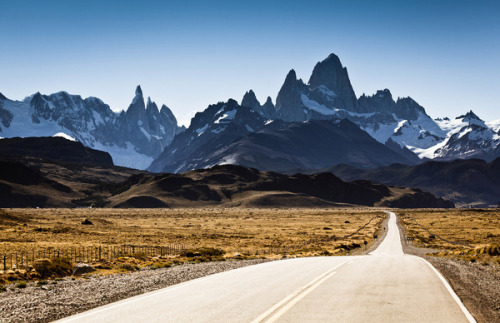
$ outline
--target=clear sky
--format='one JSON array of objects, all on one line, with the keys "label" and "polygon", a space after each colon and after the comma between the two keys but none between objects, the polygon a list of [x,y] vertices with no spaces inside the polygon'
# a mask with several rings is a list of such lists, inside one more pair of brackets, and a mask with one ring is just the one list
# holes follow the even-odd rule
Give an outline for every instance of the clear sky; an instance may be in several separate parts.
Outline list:
[{"label": "clear sky", "polygon": [[158,103],[169,106],[182,124],[188,124],[191,117],[211,104],[233,98],[240,101],[246,90],[253,89],[261,103],[270,95],[274,101],[288,71],[294,67],[299,77],[307,81],[315,64],[332,53],[337,54],[348,69],[350,78],[357,95],[372,94],[379,89],[390,88],[394,97],[410,96],[423,105],[431,116],[457,116],[472,108],[484,120],[500,119],[500,1],[425,0],[381,1],[332,0],[326,1],[233,1],[93,1],[50,0],[44,1],[0,0],[0,92],[12,99],[21,99],[38,91],[47,94],[63,90],[76,95],[99,97],[116,111],[127,108],[133,97],[136,84],[141,84],[144,93]]}]

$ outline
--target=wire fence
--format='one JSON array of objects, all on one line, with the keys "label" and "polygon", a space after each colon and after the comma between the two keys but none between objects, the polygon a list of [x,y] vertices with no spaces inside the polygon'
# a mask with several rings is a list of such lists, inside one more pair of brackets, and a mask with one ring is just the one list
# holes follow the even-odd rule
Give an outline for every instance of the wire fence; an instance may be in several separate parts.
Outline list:
[{"label": "wire fence", "polygon": [[[66,259],[74,263],[84,262],[89,263],[104,261],[111,262],[120,257],[142,255],[150,257],[161,257],[171,255],[180,255],[185,251],[193,249],[182,244],[172,244],[165,246],[152,246],[130,245],[108,246],[75,247],[67,248],[49,248],[27,251],[15,252],[0,254],[0,271],[5,272],[9,270],[26,269],[33,267],[35,262],[40,259],[51,259],[53,258]],[[376,215],[354,232],[342,237],[331,236],[325,239],[309,239],[298,244],[288,245],[287,246],[279,245],[256,248],[237,247],[232,253],[237,254],[252,256],[279,255],[290,254],[304,249],[319,243],[330,243],[337,240],[345,240],[350,238],[361,231],[377,217]],[[350,249],[346,245],[345,248]]]},{"label": "wire fence", "polygon": [[111,261],[115,260],[120,257],[129,256],[140,254],[152,257],[158,256],[177,255],[188,249],[183,245],[173,244],[166,246],[145,246],[131,245],[109,246],[77,247],[57,249],[55,248],[50,248],[34,250],[8,253],[0,255],[0,271],[2,268],[4,272],[8,270],[25,269],[32,267],[37,260],[42,259],[49,259],[56,258],[67,259],[73,263],[84,262]]}]

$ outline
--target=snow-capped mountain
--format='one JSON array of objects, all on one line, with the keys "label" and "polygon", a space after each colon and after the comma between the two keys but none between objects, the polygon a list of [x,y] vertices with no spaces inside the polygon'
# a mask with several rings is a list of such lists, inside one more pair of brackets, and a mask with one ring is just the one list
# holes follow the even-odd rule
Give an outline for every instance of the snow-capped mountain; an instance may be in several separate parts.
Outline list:
[{"label": "snow-capped mountain", "polygon": [[0,94],[0,137],[34,137],[51,136],[64,134],[75,139],[88,147],[109,152],[113,158],[114,163],[118,165],[141,169],[145,169],[163,150],[182,129],[177,126],[177,122],[171,111],[164,105],[159,111],[156,104],[149,99],[146,107],[140,86],[138,86],[133,101],[128,109],[118,114],[112,111],[109,106],[97,98],[91,97],[84,99],[78,95],[71,95],[65,92],[60,92],[49,95],[35,94],[22,101],[13,101]]},{"label": "snow-capped mountain", "polygon": [[[460,158],[480,158],[491,160],[500,156],[500,120],[486,123],[471,112],[452,120],[446,118],[433,120],[417,102],[409,97],[394,99],[389,89],[379,90],[375,94],[356,96],[347,71],[337,56],[332,54],[315,66],[307,84],[297,76],[293,68],[287,75],[274,103],[270,97],[261,105],[252,89],[246,92],[240,104],[233,100],[212,105],[194,116],[188,129],[179,128],[175,117],[165,104],[160,108],[149,99],[145,102],[141,88],[137,87],[135,95],[128,109],[116,114],[98,98],[83,98],[63,92],[47,95],[35,94],[22,101],[11,101],[0,93],[0,137],[58,136],[68,136],[91,148],[103,150],[111,154],[115,164],[154,171],[182,172],[193,169],[232,163],[269,170],[283,170],[297,168],[327,167],[342,162],[362,167],[373,167],[393,163],[415,164],[427,159],[450,160]],[[352,147],[337,145],[332,139],[351,143]],[[352,129],[353,125],[368,135],[364,137]],[[353,141],[348,138],[349,134],[357,138]]]},{"label": "snow-capped mountain", "polygon": [[291,70],[287,76],[276,100],[276,108],[279,118],[289,121],[300,121],[314,119],[346,118],[354,122],[378,141],[385,144],[389,140],[411,150],[428,148],[443,140],[446,136],[445,132],[426,114],[425,109],[411,98],[399,98],[394,102],[391,92],[387,89],[379,91],[372,96],[363,95],[357,99],[346,70],[336,55],[331,54],[328,58],[316,64],[307,86],[301,79],[297,79],[295,71]]},{"label": "snow-capped mountain", "polygon": [[[333,164],[344,163],[366,168],[371,168],[392,163],[414,164],[412,160],[405,157],[375,140],[353,123],[346,119],[314,120],[303,122],[288,122],[263,118],[260,114],[248,107],[238,105],[235,100],[211,106],[201,113],[196,114],[187,130],[176,137],[172,143],[152,164],[149,170],[155,172],[183,172],[188,170],[211,167],[215,165],[234,164],[266,170],[277,171],[287,171],[295,169],[315,169],[326,168]],[[260,105],[254,105],[254,109],[261,109]]]},{"label": "snow-capped mountain", "polygon": [[[183,172],[189,170],[201,168],[206,168],[215,164],[210,162],[212,155],[223,149],[235,141],[263,128],[269,121],[252,109],[248,107],[242,107],[234,100],[230,99],[227,103],[221,102],[215,105],[209,106],[205,111],[198,113],[192,118],[190,126],[186,130],[175,137],[173,141],[151,165],[148,170],[158,172]],[[222,160],[216,164],[231,164],[231,159],[225,162]]]},{"label": "snow-capped mountain", "polygon": [[[218,164],[237,164],[261,169],[282,171],[291,169],[324,168],[339,162],[366,168],[393,163],[415,164],[426,158],[448,159],[478,157],[490,159],[498,150],[495,141],[499,138],[500,122],[495,123],[496,131],[470,114],[448,123],[444,120],[433,120],[419,104],[410,97],[394,99],[388,89],[378,91],[372,96],[363,95],[357,99],[346,70],[336,55],[331,54],[324,61],[317,63],[307,84],[298,78],[293,68],[288,74],[277,96],[275,106],[269,96],[262,106],[252,89],[245,93],[240,106],[233,100],[210,107],[194,117],[187,131],[177,136],[171,145],[154,161],[149,170],[154,171],[180,172],[192,169],[209,167]],[[358,126],[359,131],[367,133],[366,138],[346,125]],[[337,142],[352,144],[347,147]],[[314,120],[323,121],[326,123],[309,122]],[[346,118],[350,123],[339,122]]]},{"label": "snow-capped mountain", "polygon": [[490,161],[500,156],[500,136],[498,132],[498,124],[494,122],[487,124],[482,120],[472,111],[451,120],[449,118],[437,119],[436,122],[446,134],[446,138],[435,145],[425,149],[418,149],[414,151],[422,157],[425,157],[430,159],[443,160],[478,158]]}]

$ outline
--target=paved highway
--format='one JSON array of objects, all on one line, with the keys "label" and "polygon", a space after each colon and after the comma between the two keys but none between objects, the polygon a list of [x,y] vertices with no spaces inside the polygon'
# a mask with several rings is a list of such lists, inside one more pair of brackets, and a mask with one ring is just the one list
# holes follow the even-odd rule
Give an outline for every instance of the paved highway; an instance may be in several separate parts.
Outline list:
[{"label": "paved highway", "polygon": [[476,322],[441,275],[424,259],[403,253],[395,213],[390,213],[387,235],[377,249],[368,255],[306,258],[298,258],[255,265],[205,277],[114,303],[64,319],[62,322],[333,322]]}]

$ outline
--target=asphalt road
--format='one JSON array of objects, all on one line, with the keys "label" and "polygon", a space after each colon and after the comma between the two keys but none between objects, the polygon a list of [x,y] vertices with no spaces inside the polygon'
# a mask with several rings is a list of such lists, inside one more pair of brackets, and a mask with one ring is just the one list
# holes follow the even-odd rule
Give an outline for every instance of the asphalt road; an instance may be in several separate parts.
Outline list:
[{"label": "asphalt road", "polygon": [[63,322],[333,322],[474,322],[473,318],[441,275],[424,259],[403,253],[395,214],[390,213],[388,231],[384,240],[377,249],[368,255],[306,258],[298,258],[255,265],[205,277],[114,303],[64,319]]}]

